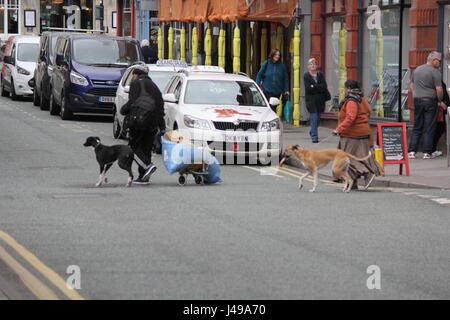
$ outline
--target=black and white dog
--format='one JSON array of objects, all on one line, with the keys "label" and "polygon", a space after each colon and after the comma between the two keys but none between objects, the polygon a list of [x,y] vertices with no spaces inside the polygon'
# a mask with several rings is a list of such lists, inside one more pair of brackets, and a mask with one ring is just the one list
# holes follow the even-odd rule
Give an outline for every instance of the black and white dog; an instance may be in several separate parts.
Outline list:
[{"label": "black and white dog", "polygon": [[126,187],[130,186],[133,180],[132,165],[134,157],[134,153],[130,147],[126,145],[120,145],[106,146],[100,143],[100,138],[91,136],[87,138],[84,144],[85,148],[90,146],[94,147],[96,158],[100,167],[100,176],[98,181],[95,186],[97,187],[101,186],[103,182],[107,183],[106,173],[110,168],[115,161],[118,160],[118,164],[120,168],[127,171],[129,174],[128,183],[127,181]]}]

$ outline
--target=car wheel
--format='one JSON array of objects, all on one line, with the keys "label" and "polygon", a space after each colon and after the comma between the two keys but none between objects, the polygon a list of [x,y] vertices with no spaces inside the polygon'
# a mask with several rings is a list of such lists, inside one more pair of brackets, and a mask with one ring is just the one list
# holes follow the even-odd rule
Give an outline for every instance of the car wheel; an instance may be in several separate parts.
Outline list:
[{"label": "car wheel", "polygon": [[38,89],[34,88],[33,93],[33,105],[36,106],[40,106],[41,99],[39,95],[37,94],[37,90]]},{"label": "car wheel", "polygon": [[49,110],[49,106],[50,102],[49,100],[45,98],[44,93],[44,92],[41,88],[40,103],[40,109],[44,111],[45,110]]},{"label": "car wheel", "polygon": [[15,91],[15,88],[14,83],[12,77],[11,80],[11,85],[10,98],[14,101],[18,100],[19,97],[17,95]]},{"label": "car wheel", "polygon": [[1,79],[1,87],[0,85],[1,95],[2,97],[6,97],[9,96],[9,92],[5,89],[4,81],[5,80]]},{"label": "car wheel", "polygon": [[122,128],[119,122],[119,120],[117,116],[117,112],[114,112],[113,129],[113,137],[116,139],[123,139],[124,137],[123,133],[122,132]]},{"label": "car wheel", "polygon": [[57,104],[54,98],[54,96],[52,92],[50,96],[49,107],[49,111],[51,115],[58,115],[60,112],[60,106],[58,105]]},{"label": "car wheel", "polygon": [[72,119],[73,115],[73,114],[69,107],[69,104],[65,95],[63,91],[62,95],[61,106],[60,116],[62,120],[68,120]]}]

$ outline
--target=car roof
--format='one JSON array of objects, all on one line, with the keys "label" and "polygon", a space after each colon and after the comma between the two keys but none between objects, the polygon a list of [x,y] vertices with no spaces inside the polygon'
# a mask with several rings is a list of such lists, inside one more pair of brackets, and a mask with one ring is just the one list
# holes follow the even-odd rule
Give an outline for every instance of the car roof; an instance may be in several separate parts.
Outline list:
[{"label": "car roof", "polygon": [[103,39],[122,40],[128,40],[137,42],[137,40],[130,37],[111,36],[107,35],[101,35],[82,33],[77,33],[73,32],[75,33],[61,33],[60,37],[61,36],[68,38],[77,39]]},{"label": "car roof", "polygon": [[171,66],[167,66],[152,64],[147,64],[147,66],[149,69],[149,71],[159,71],[176,72],[183,69],[182,67],[174,66],[176,67]]},{"label": "car roof", "polygon": [[238,74],[230,73],[207,72],[190,72],[186,73],[182,71],[179,72],[183,74],[184,74],[187,79],[190,80],[214,80],[231,81],[254,82],[252,79],[246,76]]},{"label": "car roof", "polygon": [[14,40],[15,43],[39,43],[40,41],[40,37],[38,36],[31,36],[23,35],[19,35],[15,37]]}]

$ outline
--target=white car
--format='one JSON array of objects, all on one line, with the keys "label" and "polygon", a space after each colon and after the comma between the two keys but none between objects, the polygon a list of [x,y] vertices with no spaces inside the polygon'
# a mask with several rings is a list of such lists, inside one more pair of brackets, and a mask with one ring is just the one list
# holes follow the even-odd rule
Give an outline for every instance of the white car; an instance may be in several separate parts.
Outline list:
[{"label": "white car", "polygon": [[[116,93],[115,102],[113,113],[114,118],[113,127],[113,135],[115,139],[126,138],[127,133],[123,129],[124,116],[120,114],[121,107],[127,103],[129,98],[130,85],[132,78],[132,72],[135,66],[130,66],[124,73],[120,82]],[[174,74],[188,65],[184,62],[175,60],[160,60],[155,64],[147,64],[149,71],[149,76],[162,92],[163,92],[166,85]]]},{"label": "white car", "polygon": [[183,137],[188,139],[196,145],[204,148],[216,156],[221,163],[229,163],[235,161],[244,161],[246,157],[259,160],[263,163],[267,163],[268,158],[277,162],[282,149],[282,123],[276,113],[272,111],[270,105],[278,105],[280,101],[276,98],[272,98],[268,101],[261,90],[254,81],[245,75],[225,73],[223,68],[211,66],[191,66],[177,73],[167,85],[163,95],[165,103],[165,113],[166,125],[168,129],[178,129]]},{"label": "white car", "polygon": [[11,97],[14,101],[18,96],[28,96],[33,95],[33,89],[29,83],[33,76],[38,61],[40,36],[16,36],[13,41],[11,52],[11,56],[4,56],[4,69],[2,73],[2,96],[8,91]]}]

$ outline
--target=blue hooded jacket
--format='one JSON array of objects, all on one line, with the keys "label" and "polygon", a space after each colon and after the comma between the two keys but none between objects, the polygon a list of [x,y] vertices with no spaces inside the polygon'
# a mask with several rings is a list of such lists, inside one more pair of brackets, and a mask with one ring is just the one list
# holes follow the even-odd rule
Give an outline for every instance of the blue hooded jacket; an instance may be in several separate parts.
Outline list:
[{"label": "blue hooded jacket", "polygon": [[262,82],[263,90],[270,93],[275,94],[280,94],[285,92],[289,90],[288,76],[285,65],[280,61],[274,63],[273,61],[269,59],[264,62],[259,71],[257,75],[256,82],[258,85]]}]

